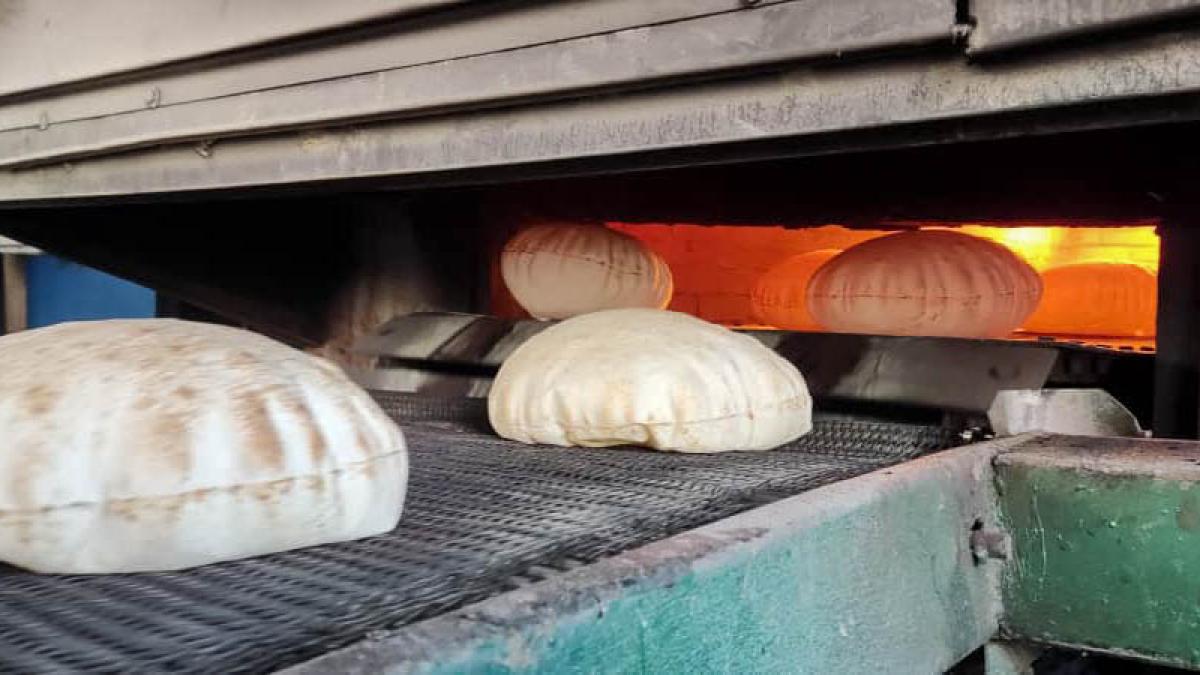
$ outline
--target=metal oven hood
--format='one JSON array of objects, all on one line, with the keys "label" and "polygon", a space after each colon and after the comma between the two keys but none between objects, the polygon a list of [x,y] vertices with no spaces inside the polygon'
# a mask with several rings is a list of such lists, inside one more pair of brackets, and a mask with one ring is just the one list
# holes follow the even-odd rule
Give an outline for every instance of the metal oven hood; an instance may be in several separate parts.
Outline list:
[{"label": "metal oven hood", "polygon": [[[212,12],[204,2],[173,4],[173,16],[156,23],[124,16],[119,0],[91,3],[88,16],[67,14],[57,2],[9,2],[0,20],[0,57],[0,201],[10,204],[300,184],[373,178],[395,185],[459,182],[490,175],[554,174],[868,148],[1193,119],[1197,108],[1177,96],[1200,88],[1200,41],[1190,19],[1200,3],[1176,0],[1127,2],[896,0],[589,0],[462,2],[340,3],[336,9],[305,2],[281,25],[273,14],[245,8],[235,17]],[[84,29],[91,14],[109,17],[103,33]],[[158,46],[147,51],[111,49],[121,44]],[[1036,124],[1023,115],[1037,110]]]}]

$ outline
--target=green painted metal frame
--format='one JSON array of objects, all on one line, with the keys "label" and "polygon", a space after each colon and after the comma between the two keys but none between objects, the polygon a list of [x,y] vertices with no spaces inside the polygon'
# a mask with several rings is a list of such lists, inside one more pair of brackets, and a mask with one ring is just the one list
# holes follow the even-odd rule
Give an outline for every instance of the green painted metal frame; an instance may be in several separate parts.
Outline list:
[{"label": "green painted metal frame", "polygon": [[967,446],[808,492],[516,590],[470,607],[364,641],[291,669],[290,673],[829,672],[940,673],[983,645],[989,674],[1028,673],[1041,645],[1063,645],[1200,670],[1200,443],[1029,435]]},{"label": "green painted metal frame", "polygon": [[526,587],[459,611],[365,641],[290,670],[294,673],[773,672],[848,672],[929,673],[945,670],[996,634],[999,614],[999,563],[977,560],[969,546],[973,525],[995,523],[992,458],[1009,443],[985,443],[947,452],[808,492]]},{"label": "green painted metal frame", "polygon": [[1044,643],[1068,645],[1200,670],[1200,443],[1110,438],[1053,437],[1036,438],[999,457],[996,461],[1003,521],[1012,538],[1015,561],[1006,568],[1003,585],[1004,614],[1003,629],[1005,635]]}]

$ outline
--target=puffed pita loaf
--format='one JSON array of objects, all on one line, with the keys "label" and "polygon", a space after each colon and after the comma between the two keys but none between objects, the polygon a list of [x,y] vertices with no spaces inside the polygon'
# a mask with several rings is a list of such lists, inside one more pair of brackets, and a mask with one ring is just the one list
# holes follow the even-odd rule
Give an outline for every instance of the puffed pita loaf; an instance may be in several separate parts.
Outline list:
[{"label": "puffed pita loaf", "polygon": [[406,446],[400,429],[334,365],[248,331],[214,325],[168,320],[121,320],[67,324],[0,337],[0,560],[40,572],[95,573],[169,570],[379,534],[395,527],[401,513],[408,473]]},{"label": "puffed pita loaf", "polygon": [[662,309],[670,303],[673,292],[673,280],[670,268],[660,256],[634,237],[602,226],[573,223],[547,223],[530,227],[518,233],[503,246],[500,259],[501,273],[505,283],[519,304],[536,319],[562,319],[605,309],[642,307]]},{"label": "puffed pita loaf", "polygon": [[661,450],[702,453],[772,449],[806,434],[812,426],[812,401],[804,379],[796,367],[753,338],[681,313],[648,309],[622,309],[597,312],[568,319],[537,334],[516,349],[503,364],[489,393],[489,418],[498,435],[522,442],[572,446],[640,445]]},{"label": "puffed pita loaf", "polygon": [[1038,273],[1014,252],[995,242],[952,230],[913,230],[880,237],[856,244],[820,267],[813,275],[806,289],[808,310],[817,323],[833,332],[893,335],[979,338],[1002,337],[1017,329],[1038,305],[1043,285]]}]

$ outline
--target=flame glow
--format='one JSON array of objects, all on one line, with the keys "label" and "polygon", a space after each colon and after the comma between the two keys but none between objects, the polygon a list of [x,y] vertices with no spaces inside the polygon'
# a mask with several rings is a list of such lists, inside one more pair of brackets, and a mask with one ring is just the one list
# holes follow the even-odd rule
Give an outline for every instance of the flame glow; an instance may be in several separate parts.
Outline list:
[{"label": "flame glow", "polygon": [[974,225],[965,225],[960,231],[1000,243],[1024,258],[1031,265],[1039,271],[1072,263],[1125,263],[1138,265],[1153,273],[1157,273],[1159,264],[1159,242],[1154,226],[1118,227],[1061,227],[1051,226],[997,227]]}]

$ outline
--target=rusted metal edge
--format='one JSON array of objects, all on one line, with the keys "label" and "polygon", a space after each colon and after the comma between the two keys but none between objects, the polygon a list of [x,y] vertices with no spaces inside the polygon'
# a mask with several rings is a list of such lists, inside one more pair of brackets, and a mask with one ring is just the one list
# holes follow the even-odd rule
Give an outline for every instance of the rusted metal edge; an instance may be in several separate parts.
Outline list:
[{"label": "rusted metal edge", "polygon": [[1109,476],[1137,476],[1200,482],[1200,445],[1193,441],[1112,437],[1044,435],[1032,439],[1018,450],[998,457],[996,465],[1053,468]]},{"label": "rusted metal edge", "polygon": [[[907,128],[914,123],[953,123],[946,141],[969,137],[970,124],[985,124],[999,113],[1060,112],[1080,115],[1058,123],[1054,128],[1090,128],[1095,110],[1078,108],[1079,103],[1116,105],[1132,101],[1143,107],[1166,95],[1200,92],[1200,41],[1195,33],[1178,33],[1108,46],[1086,54],[1074,53],[1050,60],[1026,61],[979,69],[949,55],[849,64],[839,68],[797,68],[779,73],[519,108],[217,142],[202,152],[187,146],[156,149],[68,164],[0,173],[0,201],[25,204],[52,199],[96,198],[302,184],[347,179],[421,177],[423,182],[460,183],[467,172],[502,167],[515,176],[514,167],[569,160],[576,163],[625,162],[642,168],[675,161],[665,151],[711,152],[732,148],[762,149],[760,144],[771,140],[774,154],[806,154],[804,147],[780,142],[816,141],[849,130]],[[1157,113],[1174,120],[1200,118],[1200,111],[1185,98],[1171,97]]]},{"label": "rusted metal edge", "polygon": [[1059,41],[1080,36],[1109,32],[1147,24],[1158,23],[1200,15],[1200,3],[1196,0],[1090,0],[1086,3],[1075,0],[972,0],[970,10],[975,23],[968,40],[968,54],[980,55]]},{"label": "rusted metal edge", "polygon": [[730,672],[941,672],[994,635],[998,618],[998,562],[976,560],[970,548],[971,529],[994,521],[991,458],[1023,439],[1006,439],[952,450],[808,492],[525,587],[446,615],[376,636],[283,672],[292,673],[368,673],[559,672],[568,664],[577,672],[692,672],[715,669]]},{"label": "rusted metal edge", "polygon": [[152,145],[210,138],[223,138],[288,129],[461,110],[629,86],[643,87],[664,80],[885,47],[950,40],[954,14],[944,0],[807,0],[790,2],[483,55],[376,71],[347,77],[243,93],[183,104],[145,106],[138,110],[95,118],[47,123],[41,128],[0,131],[0,167],[15,167],[109,153]]}]

